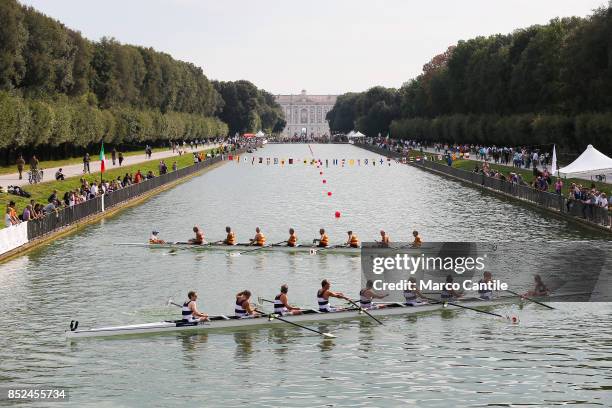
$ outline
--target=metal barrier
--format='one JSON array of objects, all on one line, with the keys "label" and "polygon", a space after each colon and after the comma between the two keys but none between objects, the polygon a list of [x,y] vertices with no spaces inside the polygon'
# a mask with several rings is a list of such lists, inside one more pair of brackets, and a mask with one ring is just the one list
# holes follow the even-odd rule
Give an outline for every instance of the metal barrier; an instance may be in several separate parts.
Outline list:
[{"label": "metal barrier", "polygon": [[[104,195],[104,210],[114,207],[157,188],[203,170],[205,168],[222,161],[222,156],[219,155],[183,168],[146,180],[139,183],[130,185],[118,190],[110,192]],[[102,196],[97,197],[71,207],[66,207],[56,210],[42,218],[28,221],[27,228],[27,235],[29,240],[42,236],[96,214],[102,212]],[[245,153],[246,149],[232,150],[230,154],[240,154]]]},{"label": "metal barrier", "polygon": [[[456,168],[430,160],[423,160],[416,162],[416,166],[421,166],[453,177],[469,183],[479,185],[488,189],[500,192],[513,197],[536,204],[541,207],[584,220],[601,226],[610,227],[612,222],[612,211],[606,208],[584,203],[577,200],[572,200],[558,194],[537,190],[527,185],[521,185],[503,180],[489,177],[480,172],[476,173]],[[397,152],[371,145],[355,144],[359,147],[389,157],[399,157],[404,155]]]}]

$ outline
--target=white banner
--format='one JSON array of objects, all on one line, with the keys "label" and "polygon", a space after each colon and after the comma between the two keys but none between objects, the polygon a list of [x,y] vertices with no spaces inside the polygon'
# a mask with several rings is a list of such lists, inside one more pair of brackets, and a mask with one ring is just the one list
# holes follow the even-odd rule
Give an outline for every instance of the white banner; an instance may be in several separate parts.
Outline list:
[{"label": "white banner", "polygon": [[17,225],[0,229],[0,254],[5,253],[22,245],[28,242],[27,231],[27,222],[23,222]]}]

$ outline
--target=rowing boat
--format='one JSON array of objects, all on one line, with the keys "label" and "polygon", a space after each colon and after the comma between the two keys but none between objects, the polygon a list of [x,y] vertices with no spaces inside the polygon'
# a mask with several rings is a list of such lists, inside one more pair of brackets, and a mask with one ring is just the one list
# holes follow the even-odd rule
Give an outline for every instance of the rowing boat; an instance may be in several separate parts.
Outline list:
[{"label": "rowing boat", "polygon": [[166,249],[177,250],[181,249],[192,250],[235,251],[247,251],[251,250],[280,252],[293,253],[331,253],[338,254],[359,255],[361,252],[361,248],[355,248],[343,246],[332,246],[325,248],[312,246],[308,245],[292,247],[284,245],[272,245],[260,247],[252,245],[240,244],[234,245],[212,244],[206,244],[200,245],[181,242],[171,242],[163,244],[137,243],[118,243],[117,245],[125,246],[140,247],[155,249]]},{"label": "rowing boat", "polygon": [[[242,318],[221,315],[212,317],[210,321],[194,323],[185,323],[179,320],[173,321],[172,320],[142,324],[104,327],[79,330],[78,329],[66,331],[67,339],[75,339],[89,337],[102,337],[136,335],[191,331],[206,332],[214,330],[227,329],[234,330],[265,326],[278,326],[286,324],[278,320],[265,317],[254,318],[250,317]],[[347,310],[325,313],[313,310],[304,310],[302,314],[296,315],[286,315],[282,318],[295,323],[311,323],[346,320],[352,320],[369,318],[357,308]],[[368,309],[369,313],[374,316],[386,316],[409,315],[437,311],[446,307],[443,303],[427,303],[417,306],[409,306],[399,303],[389,303],[386,308]],[[521,301],[521,297],[513,296],[501,296],[491,300],[483,300],[475,298],[454,301],[456,303],[466,307],[492,307]],[[566,294],[547,297],[544,301],[561,297],[573,296],[577,294]]]}]

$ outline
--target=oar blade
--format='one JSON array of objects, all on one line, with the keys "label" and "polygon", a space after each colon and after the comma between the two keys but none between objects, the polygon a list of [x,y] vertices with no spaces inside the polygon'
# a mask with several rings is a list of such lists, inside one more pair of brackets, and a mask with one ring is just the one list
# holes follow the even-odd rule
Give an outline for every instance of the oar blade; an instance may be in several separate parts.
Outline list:
[{"label": "oar blade", "polygon": [[336,336],[330,333],[323,333],[323,336],[326,338],[336,338]]}]

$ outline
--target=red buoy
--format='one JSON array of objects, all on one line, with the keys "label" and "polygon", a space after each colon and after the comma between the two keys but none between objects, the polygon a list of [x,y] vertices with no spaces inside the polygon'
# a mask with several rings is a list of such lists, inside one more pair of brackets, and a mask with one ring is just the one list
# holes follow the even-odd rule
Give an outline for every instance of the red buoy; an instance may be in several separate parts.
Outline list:
[{"label": "red buoy", "polygon": [[327,192],[328,197],[329,196],[332,196],[332,192],[330,191],[331,192]]},{"label": "red buoy", "polygon": [[326,179],[324,179],[321,181],[325,184],[326,183]]},{"label": "red buoy", "polygon": [[320,175],[323,175],[323,173],[324,172],[320,171]]},{"label": "red buoy", "polygon": [[340,218],[341,214],[339,211],[336,211],[335,214],[335,218]]}]

